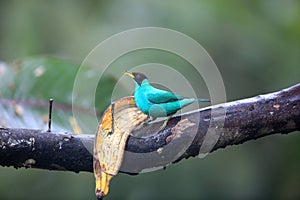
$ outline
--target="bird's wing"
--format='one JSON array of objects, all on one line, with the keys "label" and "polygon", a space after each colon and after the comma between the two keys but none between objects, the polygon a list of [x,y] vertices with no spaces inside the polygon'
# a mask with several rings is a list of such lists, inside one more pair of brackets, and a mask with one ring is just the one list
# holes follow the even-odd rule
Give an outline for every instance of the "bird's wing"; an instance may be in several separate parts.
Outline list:
[{"label": "bird's wing", "polygon": [[167,91],[163,90],[162,90],[152,87],[151,89],[147,91],[147,99],[151,102],[155,104],[165,103],[180,100],[184,98],[183,96]]}]

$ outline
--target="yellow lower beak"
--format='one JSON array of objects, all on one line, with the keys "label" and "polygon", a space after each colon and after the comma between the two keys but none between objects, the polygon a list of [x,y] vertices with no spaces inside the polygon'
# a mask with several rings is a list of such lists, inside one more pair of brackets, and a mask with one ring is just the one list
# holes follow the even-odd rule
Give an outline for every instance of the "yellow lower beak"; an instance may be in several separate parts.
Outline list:
[{"label": "yellow lower beak", "polygon": [[133,79],[136,77],[131,73],[126,71],[124,72],[123,73],[123,74],[128,76]]}]

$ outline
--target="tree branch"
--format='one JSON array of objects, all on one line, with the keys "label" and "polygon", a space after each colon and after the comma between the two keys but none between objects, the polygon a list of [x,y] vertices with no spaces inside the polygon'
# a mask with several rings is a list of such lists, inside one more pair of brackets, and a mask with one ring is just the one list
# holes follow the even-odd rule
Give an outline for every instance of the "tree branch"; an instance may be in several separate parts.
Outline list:
[{"label": "tree branch", "polygon": [[[138,132],[149,135],[148,137],[138,137],[130,136],[125,147],[126,151],[124,161],[124,166],[134,161],[134,165],[131,165],[130,171],[122,165],[121,171],[128,173],[137,173],[146,168],[158,166],[164,166],[172,162],[177,162],[184,158],[188,158],[192,156],[196,156],[200,153],[211,152],[227,146],[240,144],[247,141],[273,134],[280,133],[284,134],[300,130],[300,83],[294,86],[277,92],[237,101],[222,104],[198,110],[171,118],[164,129],[155,134],[154,130],[161,126],[161,123],[156,123],[142,127]],[[53,170],[64,170],[77,172],[84,171],[93,172],[92,165],[93,158],[91,153],[93,148],[94,139],[94,135],[85,135],[67,134],[60,132],[49,132],[38,130],[0,128],[0,166],[29,167]],[[180,156],[174,157],[173,153],[170,157],[170,151],[167,147],[173,143],[173,151],[176,150],[175,154]],[[154,155],[155,162],[148,162],[148,154]],[[181,146],[188,141],[188,145],[185,149]],[[219,136],[215,142],[211,135]],[[206,147],[207,144],[213,145],[212,148]],[[222,124],[224,118],[224,127]],[[133,158],[131,154],[136,155]]]}]

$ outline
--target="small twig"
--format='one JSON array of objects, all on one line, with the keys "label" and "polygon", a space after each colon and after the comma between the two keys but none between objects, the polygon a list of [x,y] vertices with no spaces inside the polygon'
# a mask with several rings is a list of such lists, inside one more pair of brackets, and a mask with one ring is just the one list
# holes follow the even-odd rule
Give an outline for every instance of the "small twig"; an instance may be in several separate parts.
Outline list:
[{"label": "small twig", "polygon": [[53,99],[50,99],[49,102],[49,111],[48,126],[48,132],[51,132],[51,125],[52,115],[52,111]]}]

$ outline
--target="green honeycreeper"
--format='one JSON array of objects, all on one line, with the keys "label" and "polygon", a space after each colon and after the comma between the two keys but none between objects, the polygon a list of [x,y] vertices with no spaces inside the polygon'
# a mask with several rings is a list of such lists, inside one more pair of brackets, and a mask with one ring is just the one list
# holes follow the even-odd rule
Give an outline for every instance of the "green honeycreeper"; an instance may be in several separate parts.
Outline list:
[{"label": "green honeycreeper", "polygon": [[176,113],[176,112],[184,107],[189,105],[195,102],[211,102],[207,99],[187,98],[182,96],[171,92],[155,88],[149,82],[147,78],[143,73],[135,72],[130,73],[126,71],[122,73],[128,76],[134,80],[135,84],[134,98],[137,106],[143,113],[151,117],[164,117],[172,115]]}]

